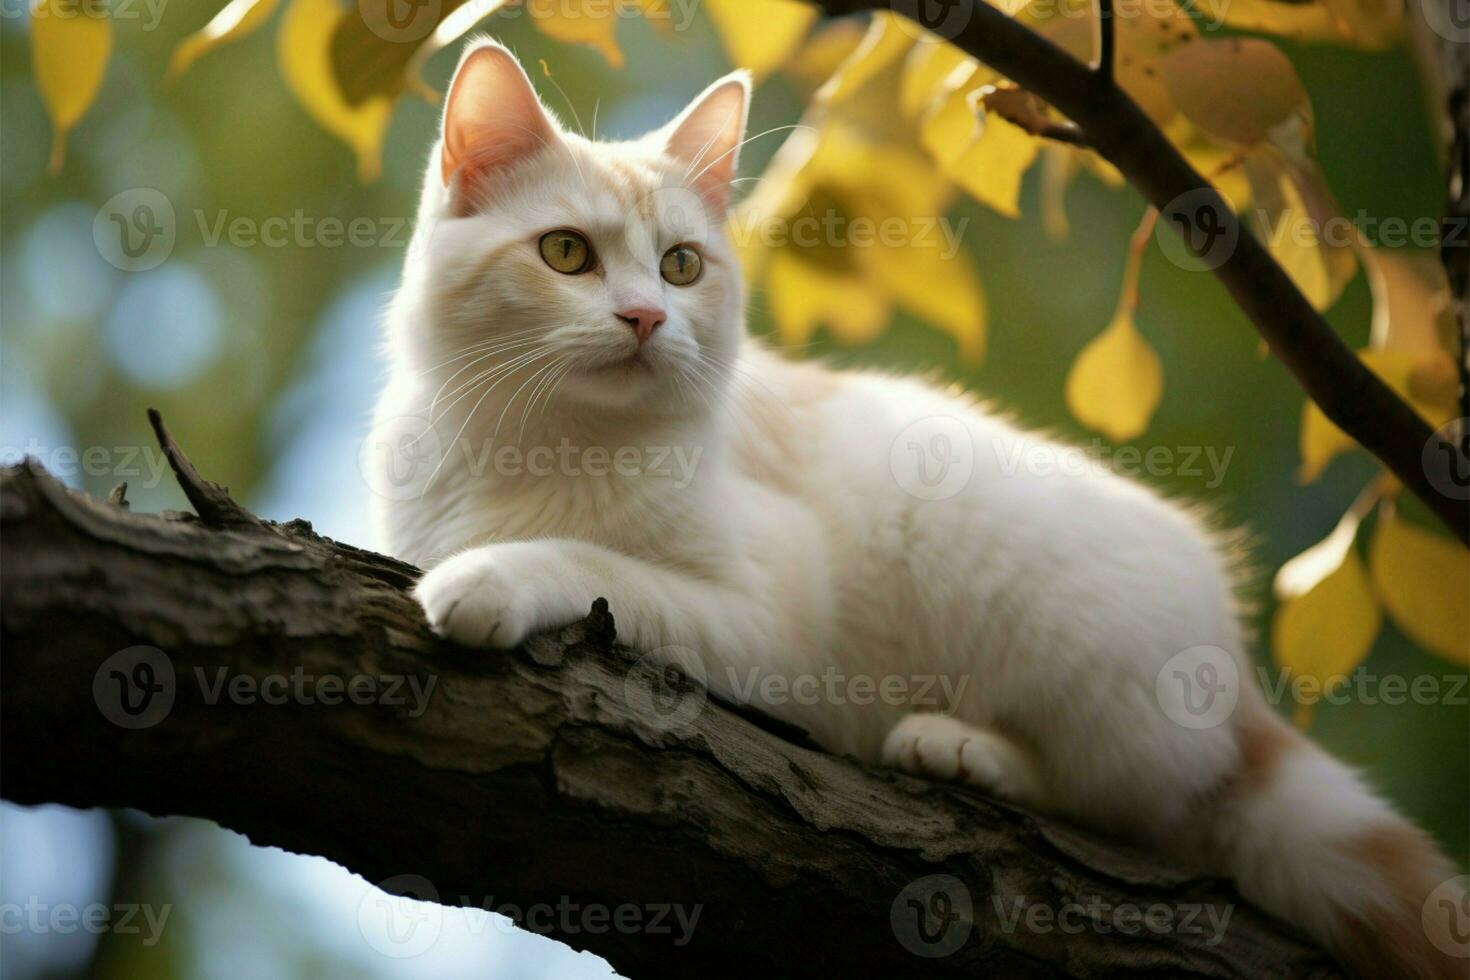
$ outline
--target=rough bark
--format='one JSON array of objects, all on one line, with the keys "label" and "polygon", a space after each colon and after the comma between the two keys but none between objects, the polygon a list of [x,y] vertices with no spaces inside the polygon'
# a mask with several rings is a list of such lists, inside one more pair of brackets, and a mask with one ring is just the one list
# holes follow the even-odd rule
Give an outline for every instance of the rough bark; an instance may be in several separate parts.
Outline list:
[{"label": "rough bark", "polygon": [[[676,946],[673,934],[584,929],[578,920],[525,924],[602,956],[630,978],[692,976],[1337,977],[1331,962],[1215,881],[1173,869],[1069,827],[963,791],[861,766],[801,744],[800,734],[709,700],[695,685],[642,671],[636,654],[616,644],[613,616],[601,602],[586,620],[507,655],[468,651],[435,640],[410,594],[416,568],[316,536],[306,522],[260,522],[183,464],[178,475],[214,521],[183,514],[144,515],[67,490],[31,462],[0,473],[0,622],[3,626],[0,746],[4,798],[23,804],[123,807],[211,819],[260,843],[328,857],[376,883],[452,905],[699,907],[691,940]],[[935,874],[954,877],[942,890],[965,941],[948,956],[922,958],[912,884]],[[307,703],[329,692],[323,679],[407,677],[434,688],[423,713],[389,703]],[[174,692],[170,710],[161,692],[139,719],[119,715],[114,654],[140,644],[164,651],[150,679],[123,664],[122,675]],[[303,676],[302,693],[275,705],[207,694],[222,667],[232,677]],[[1178,928],[1158,933],[1110,910],[1171,909]],[[1181,921],[1194,908],[1234,912],[1222,934]],[[1064,914],[1068,929],[1025,916]]]}]

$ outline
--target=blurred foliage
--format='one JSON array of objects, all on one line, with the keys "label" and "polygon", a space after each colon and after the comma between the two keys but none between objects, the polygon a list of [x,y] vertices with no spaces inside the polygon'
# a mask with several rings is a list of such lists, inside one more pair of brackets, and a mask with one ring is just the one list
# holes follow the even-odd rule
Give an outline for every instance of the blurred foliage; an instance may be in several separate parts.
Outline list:
[{"label": "blurred foliage", "polygon": [[[889,14],[820,23],[811,8],[781,0],[604,0],[607,17],[567,17],[582,0],[420,4],[432,19],[393,29],[386,2],[122,0],[41,0],[0,20],[0,442],[8,455],[26,451],[95,494],[126,478],[138,510],[182,506],[182,498],[150,460],[144,405],[158,405],[200,466],[272,518],[312,517],[326,533],[368,544],[356,454],[376,387],[376,318],[397,274],[456,39],[477,26],[516,48],[551,104],[617,138],[658,126],[730,63],[753,66],[761,80],[743,170],[762,175],[731,219],[753,287],[751,330],[806,356],[937,375],[982,392],[1025,424],[1053,429],[1180,497],[1209,503],[1225,526],[1250,528],[1257,571],[1245,587],[1267,682],[1314,680],[1272,700],[1334,751],[1363,766],[1403,809],[1432,829],[1463,865],[1470,850],[1470,745],[1464,685],[1470,640],[1470,568],[1464,551],[1302,396],[1213,278],[1182,257],[1169,229],[1091,152],[1032,135],[1056,115],[952,47]],[[1191,17],[1160,1],[1118,20],[1119,80],[1184,152],[1253,222],[1278,259],[1366,362],[1436,426],[1453,415],[1452,335],[1442,271],[1427,240],[1392,247],[1387,223],[1434,224],[1443,202],[1433,108],[1403,35],[1404,11],[1394,0],[1203,0]],[[805,214],[869,221],[938,219],[959,232],[955,248],[805,246],[761,234]],[[161,265],[131,272],[103,244],[120,196],[155,191],[172,212],[176,239]],[[1093,29],[1082,0],[1020,6],[1014,15],[1086,59]],[[348,243],[328,230],[365,217],[371,234]],[[1420,683],[1427,695],[1392,696],[1388,680]],[[96,468],[73,459],[87,448],[105,451]],[[170,975],[153,951],[154,963],[125,970]]]}]

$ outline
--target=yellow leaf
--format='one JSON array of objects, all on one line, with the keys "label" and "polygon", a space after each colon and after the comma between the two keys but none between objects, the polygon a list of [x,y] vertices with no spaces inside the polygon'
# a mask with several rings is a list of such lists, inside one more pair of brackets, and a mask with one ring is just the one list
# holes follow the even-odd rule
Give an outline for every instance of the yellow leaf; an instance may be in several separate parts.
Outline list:
[{"label": "yellow leaf", "polygon": [[1247,156],[1244,165],[1256,207],[1252,215],[1257,231],[1273,256],[1317,310],[1330,309],[1357,270],[1353,247],[1357,237],[1355,227],[1339,212],[1313,161],[1303,160],[1300,166],[1278,148],[1264,143]]},{"label": "yellow leaf", "polygon": [[1470,552],[1451,539],[1411,524],[1394,515],[1379,520],[1370,547],[1373,586],[1398,628],[1428,650],[1457,663],[1470,667]]},{"label": "yellow leaf", "polygon": [[[1410,404],[1432,427],[1438,427],[1454,415],[1453,395],[1437,392],[1437,400],[1425,400],[1414,384],[1417,370],[1429,360],[1438,357],[1448,357],[1441,352],[1422,353],[1395,349],[1362,351],[1359,355],[1364,364]],[[1302,463],[1298,476],[1301,483],[1313,483],[1336,456],[1353,448],[1356,444],[1352,438],[1331,422],[1314,402],[1307,400],[1304,406],[1300,432],[1299,446]]]},{"label": "yellow leaf", "polygon": [[592,47],[599,51],[613,68],[623,68],[624,57],[616,41],[616,29],[619,19],[619,5],[609,0],[525,0],[527,15],[543,34],[558,41]]},{"label": "yellow leaf", "polygon": [[799,83],[809,92],[815,91],[829,79],[860,45],[865,34],[865,25],[853,19],[844,19],[824,23],[809,37],[796,56],[789,58],[784,71]]},{"label": "yellow leaf", "polygon": [[1065,386],[1065,396],[1069,410],[1078,421],[1118,442],[1132,439],[1145,431],[1161,399],[1163,387],[1162,365],[1156,353],[1136,329],[1131,312],[1125,309],[1119,311],[1110,325],[1083,349],[1070,369]]},{"label": "yellow leaf", "polygon": [[[1286,564],[1277,578],[1278,593],[1282,600],[1272,623],[1272,653],[1277,664],[1290,670],[1293,676],[1314,679],[1324,693],[1337,686],[1365,659],[1382,627],[1382,615],[1371,590],[1363,564],[1352,546],[1358,525],[1358,515],[1350,511],[1329,538]],[[1293,567],[1305,573],[1309,564],[1311,574],[1298,574],[1288,588],[1283,588],[1283,579]]]},{"label": "yellow leaf", "polygon": [[1070,226],[1065,207],[1065,196],[1067,188],[1078,171],[1080,166],[1078,155],[1058,146],[1044,147],[1040,187],[1040,205],[1043,228],[1049,240],[1062,243],[1070,236]]},{"label": "yellow leaf", "polygon": [[1393,348],[1419,352],[1452,350],[1456,326],[1444,267],[1435,251],[1406,248],[1380,248],[1364,243],[1358,248],[1373,296],[1371,346],[1378,349]]},{"label": "yellow leaf", "polygon": [[947,175],[975,198],[1001,214],[1014,218],[1019,216],[1019,198],[1023,177],[1035,160],[1042,143],[1039,139],[994,113],[986,113],[983,118],[981,134],[946,171]]},{"label": "yellow leaf", "polygon": [[174,48],[167,75],[167,81],[173,82],[184,73],[201,57],[224,45],[238,41],[261,27],[271,16],[279,5],[280,0],[232,0],[203,27],[185,38]]},{"label": "yellow leaf", "polygon": [[[1178,110],[1156,66],[1160,59],[1178,50],[1188,52],[1198,40],[1198,32],[1189,16],[1168,0],[1159,0],[1139,10],[1148,10],[1146,14],[1115,17],[1115,73],[1118,83],[1157,124],[1166,125]],[[1088,11],[1059,11],[1055,16],[1041,23],[1040,32],[1050,40],[1084,62],[1091,62],[1094,57],[1093,17]]]},{"label": "yellow leaf", "polygon": [[769,302],[780,338],[785,344],[798,345],[807,343],[820,325],[826,324],[836,339],[855,344],[869,341],[881,333],[889,317],[891,307],[883,295],[860,276],[831,269],[804,260],[790,249],[782,249],[771,257],[768,281]]},{"label": "yellow leaf", "polygon": [[1239,144],[1254,144],[1266,139],[1276,127],[1308,106],[1307,96],[1289,59],[1271,42],[1254,38],[1232,38],[1224,40],[1203,40],[1175,49],[1160,60],[1159,67],[1173,100],[1183,114],[1210,135]]},{"label": "yellow leaf", "polygon": [[842,198],[853,203],[853,209],[877,221],[890,216],[899,216],[909,220],[942,214],[954,194],[927,158],[905,141],[872,141],[845,124],[829,122],[823,131],[808,166],[808,176],[812,181],[834,188]]},{"label": "yellow leaf", "polygon": [[976,365],[983,359],[986,343],[987,312],[984,292],[970,256],[962,247],[954,248],[941,236],[935,235],[932,241],[918,241],[893,247],[882,244],[854,250],[869,280],[877,284],[904,308],[955,338],[959,345],[959,357],[967,363]]},{"label": "yellow leaf", "polygon": [[995,113],[979,113],[975,102],[997,77],[988,69],[964,62],[947,78],[921,126],[920,142],[934,158],[947,177],[984,204],[1009,217],[1019,216],[1019,194],[1024,174],[1034,162],[1043,142]]},{"label": "yellow leaf", "polygon": [[34,0],[30,13],[30,39],[33,71],[38,91],[51,119],[53,134],[50,162],[50,173],[59,173],[64,160],[67,134],[83,116],[94,100],[104,77],[112,46],[113,28],[105,8],[75,0]]},{"label": "yellow leaf", "polygon": [[748,68],[758,79],[781,67],[806,37],[819,14],[815,7],[786,0],[705,0],[706,7],[718,30],[728,56],[736,66]]},{"label": "yellow leaf", "polygon": [[[1327,310],[1336,298],[1323,253],[1321,240],[1309,214],[1288,178],[1283,175],[1278,189],[1282,205],[1275,213],[1272,227],[1263,230],[1266,245],[1275,259],[1316,310]],[[1257,186],[1252,191],[1260,197],[1261,192]]]},{"label": "yellow leaf", "polygon": [[823,104],[831,104],[845,99],[904,57],[917,41],[912,33],[897,23],[897,15],[884,11],[874,15],[863,41],[836,73],[816,94],[816,102]]},{"label": "yellow leaf", "polygon": [[969,101],[969,95],[997,77],[986,67],[966,64],[952,72],[921,123],[920,142],[942,168],[947,169],[956,163],[970,145],[981,135],[980,119]]},{"label": "yellow leaf", "polygon": [[900,92],[900,103],[905,116],[919,117],[940,97],[947,93],[944,83],[963,67],[969,69],[960,73],[960,77],[969,78],[978,66],[976,61],[951,44],[936,39],[920,42],[910,51],[905,61]]},{"label": "yellow leaf", "polygon": [[391,101],[385,96],[372,96],[356,106],[348,104],[333,73],[329,47],[333,31],[348,11],[335,0],[292,0],[285,13],[277,36],[278,62],[286,84],[303,108],[322,127],[354,149],[356,155],[359,179],[365,182],[375,180],[380,171],[382,142],[391,113]]},{"label": "yellow leaf", "polygon": [[1284,563],[1278,571],[1273,582],[1273,592],[1278,600],[1284,602],[1301,597],[1314,589],[1345,562],[1354,545],[1363,515],[1379,498],[1379,490],[1367,490],[1341,519],[1330,535],[1321,541]]},{"label": "yellow leaf", "polygon": [[1405,19],[1403,0],[1328,0],[1324,2],[1301,2],[1297,0],[1198,0],[1198,8],[1205,23],[1216,29],[1221,23],[1237,29],[1272,33],[1301,40],[1338,42],[1371,49],[1386,48],[1402,36],[1402,25]]}]

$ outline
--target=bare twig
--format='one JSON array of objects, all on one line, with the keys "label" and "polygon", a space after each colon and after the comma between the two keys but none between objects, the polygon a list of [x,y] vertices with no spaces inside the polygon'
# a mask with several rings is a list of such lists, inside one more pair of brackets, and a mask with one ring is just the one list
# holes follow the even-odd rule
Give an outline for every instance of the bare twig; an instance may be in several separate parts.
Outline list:
[{"label": "bare twig", "polygon": [[[1430,449],[1455,457],[1460,449],[1444,439],[1353,354],[1211,184],[1195,170],[1132,99],[1118,85],[1098,84],[1098,72],[993,5],[975,0],[956,0],[966,15],[946,39],[1022,87],[1034,92],[1081,128],[1091,146],[1117,169],[1179,231],[1177,216],[1208,214],[1219,235],[1201,242],[1185,234],[1185,246],[1207,262],[1275,354],[1330,419],[1378,458],[1468,546],[1470,542],[1470,507],[1434,485],[1424,463]],[[830,16],[888,8],[891,0],[819,0]],[[1222,258],[1207,247],[1222,239],[1233,244]]]},{"label": "bare twig", "polygon": [[107,499],[108,503],[125,509],[129,509],[130,505],[127,499],[128,482],[124,481],[117,484],[110,492]]},{"label": "bare twig", "polygon": [[183,491],[201,520],[212,527],[259,526],[259,519],[233,500],[227,489],[202,477],[172,437],[157,410],[150,408],[147,412],[148,418],[158,440]]},{"label": "bare twig", "polygon": [[986,86],[977,91],[976,105],[985,112],[997,115],[1032,135],[1082,148],[1087,146],[1085,135],[1075,124],[1053,119],[1045,102],[1033,93],[1013,85]]}]

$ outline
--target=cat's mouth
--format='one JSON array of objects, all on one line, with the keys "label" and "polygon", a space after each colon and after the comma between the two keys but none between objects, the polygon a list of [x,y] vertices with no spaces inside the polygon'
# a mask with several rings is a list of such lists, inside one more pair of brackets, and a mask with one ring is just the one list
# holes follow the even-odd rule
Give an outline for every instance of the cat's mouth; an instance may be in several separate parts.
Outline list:
[{"label": "cat's mouth", "polygon": [[641,349],[624,358],[591,366],[589,370],[595,373],[609,374],[644,373],[650,372],[655,369],[652,359],[647,356],[646,351]]}]

